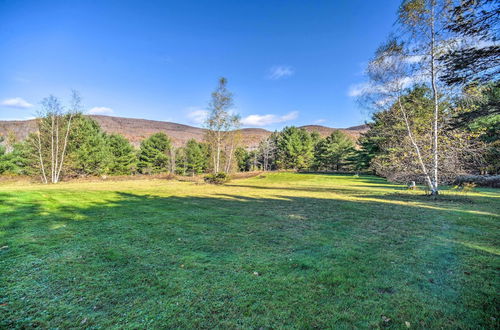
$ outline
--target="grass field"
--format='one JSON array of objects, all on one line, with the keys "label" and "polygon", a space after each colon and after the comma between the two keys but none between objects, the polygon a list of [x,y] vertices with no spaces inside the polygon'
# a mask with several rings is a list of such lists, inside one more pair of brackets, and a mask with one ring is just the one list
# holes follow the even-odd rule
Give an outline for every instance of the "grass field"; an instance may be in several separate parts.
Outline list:
[{"label": "grass field", "polygon": [[445,192],[436,201],[378,178],[286,173],[275,173],[247,179],[236,180],[225,186],[219,186],[163,180],[69,183],[48,186],[5,184],[0,187],[0,328],[58,327],[119,328],[191,327],[204,328],[344,328],[348,327],[431,328],[498,328],[500,299],[500,190],[479,189],[469,194]]}]

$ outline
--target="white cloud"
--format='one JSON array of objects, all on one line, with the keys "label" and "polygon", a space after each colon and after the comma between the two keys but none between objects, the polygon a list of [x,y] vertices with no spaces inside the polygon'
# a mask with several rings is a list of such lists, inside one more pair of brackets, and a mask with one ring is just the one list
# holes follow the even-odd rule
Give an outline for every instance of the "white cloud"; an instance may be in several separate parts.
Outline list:
[{"label": "white cloud", "polygon": [[112,114],[114,113],[113,109],[112,109],[108,107],[95,107],[93,108],[89,109],[87,113],[93,115],[107,115]]},{"label": "white cloud", "polygon": [[289,113],[282,116],[278,116],[273,114],[261,115],[250,115],[241,119],[241,124],[248,126],[268,126],[268,125],[280,123],[296,119],[299,113],[298,111],[294,111]]},{"label": "white cloud", "polygon": [[188,118],[191,123],[199,125],[203,124],[208,116],[208,111],[197,107],[192,107],[188,108],[188,112],[189,111],[187,115]]},{"label": "white cloud", "polygon": [[376,93],[391,95],[395,93],[393,91],[407,88],[415,84],[421,83],[425,83],[428,79],[427,75],[423,72],[418,72],[414,74],[415,75],[400,78],[386,83],[385,85],[381,84],[371,84],[367,82],[360,83],[351,85],[348,91],[348,96],[353,97],[358,97],[363,95],[378,94]]},{"label": "white cloud", "polygon": [[23,109],[32,107],[33,105],[28,102],[25,100],[19,97],[15,97],[15,98],[6,99],[4,100],[0,103],[2,106],[14,108],[21,108]]},{"label": "white cloud", "polygon": [[289,66],[274,66],[270,68],[267,78],[273,80],[277,80],[282,78],[286,78],[292,76],[295,72],[293,68]]},{"label": "white cloud", "polygon": [[314,124],[321,124],[326,122],[326,119],[319,119],[315,121],[314,120]]},{"label": "white cloud", "polygon": [[366,92],[367,92],[370,87],[371,86],[367,83],[360,83],[350,86],[348,93],[348,96],[353,97],[357,97],[362,95]]}]

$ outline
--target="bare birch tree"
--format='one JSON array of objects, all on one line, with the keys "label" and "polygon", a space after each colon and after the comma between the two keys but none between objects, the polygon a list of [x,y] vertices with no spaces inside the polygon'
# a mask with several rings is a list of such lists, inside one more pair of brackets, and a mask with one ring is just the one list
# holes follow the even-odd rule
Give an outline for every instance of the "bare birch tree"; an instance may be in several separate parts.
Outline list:
[{"label": "bare birch tree", "polygon": [[431,192],[432,195],[437,195],[439,191],[439,132],[440,98],[443,92],[440,88],[439,81],[439,76],[444,69],[444,65],[437,60],[453,45],[454,39],[450,38],[450,35],[446,27],[450,19],[449,15],[452,3],[452,0],[404,0],[401,5],[399,11],[399,18],[398,22],[402,32],[402,38],[406,39],[407,53],[417,60],[415,62],[423,78],[422,82],[427,84],[432,90],[433,98],[434,116],[432,122],[432,144],[433,162],[431,168],[431,181],[432,185]]},{"label": "bare birch tree", "polygon": [[275,134],[272,134],[272,135],[261,141],[259,145],[258,152],[259,153],[262,160],[262,170],[267,171],[271,170],[271,165],[274,160],[275,153],[276,151]]},{"label": "bare birch tree", "polygon": [[409,86],[416,82],[420,79],[412,69],[412,58],[405,54],[403,44],[394,39],[390,39],[387,43],[383,45],[378,49],[374,58],[369,64],[367,70],[367,74],[370,80],[363,92],[363,96],[376,110],[384,110],[394,106],[396,104],[401,118],[405,125],[407,134],[425,181],[431,191],[435,188],[430,175],[428,168],[422,156],[421,147],[414,136],[412,125],[409,118],[409,111],[401,100]]},{"label": "bare birch tree", "polygon": [[32,141],[37,152],[38,163],[41,179],[43,183],[55,183],[59,182],[64,169],[65,162],[74,116],[81,111],[81,98],[78,92],[72,91],[71,101],[69,108],[65,109],[58,98],[52,95],[44,99],[41,104],[41,109],[38,114],[37,123],[37,129]]},{"label": "bare birch tree", "polygon": [[[232,161],[233,154],[236,147],[236,142],[233,138],[233,132],[239,125],[239,117],[230,113],[230,109],[233,104],[233,98],[232,94],[227,88],[227,79],[223,77],[219,79],[219,83],[216,89],[212,94],[212,98],[209,104],[209,115],[205,123],[207,128],[206,136],[206,140],[210,148],[213,173],[217,173],[223,170],[228,170],[228,166]],[[226,167],[223,169],[223,158],[226,157]],[[232,147],[226,148],[228,142],[232,143]]]}]

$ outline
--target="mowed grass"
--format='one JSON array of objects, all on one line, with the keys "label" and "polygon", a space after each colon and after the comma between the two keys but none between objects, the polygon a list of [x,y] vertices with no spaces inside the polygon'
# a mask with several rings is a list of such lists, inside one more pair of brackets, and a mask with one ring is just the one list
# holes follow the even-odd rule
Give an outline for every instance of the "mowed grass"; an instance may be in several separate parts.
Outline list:
[{"label": "mowed grass", "polygon": [[445,191],[436,201],[379,178],[286,173],[274,173],[248,179],[236,180],[225,186],[161,180],[71,183],[45,186],[11,184],[0,186],[0,328],[156,328],[167,327],[190,328],[351,328],[355,327],[424,328],[499,328],[500,257],[500,191],[483,189],[467,194]]}]

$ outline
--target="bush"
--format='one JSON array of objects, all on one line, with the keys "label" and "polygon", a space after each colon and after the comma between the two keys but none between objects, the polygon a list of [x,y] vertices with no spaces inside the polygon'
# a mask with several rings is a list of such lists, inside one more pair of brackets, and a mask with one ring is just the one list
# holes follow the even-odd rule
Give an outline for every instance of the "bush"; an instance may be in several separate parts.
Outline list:
[{"label": "bush", "polygon": [[476,184],[474,185],[485,187],[500,188],[500,175],[469,175],[465,176],[461,176],[457,177],[454,183],[455,185],[459,186],[463,186],[464,184],[471,183]]},{"label": "bush", "polygon": [[218,173],[206,175],[203,180],[207,183],[221,185],[229,181],[229,177],[226,173],[220,172]]}]

